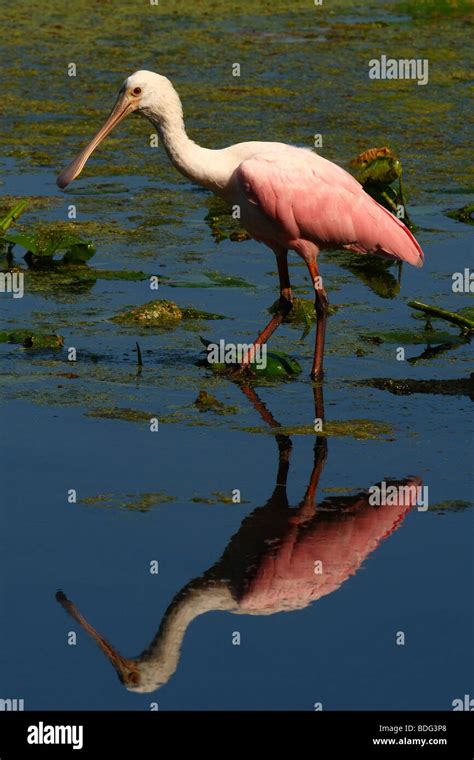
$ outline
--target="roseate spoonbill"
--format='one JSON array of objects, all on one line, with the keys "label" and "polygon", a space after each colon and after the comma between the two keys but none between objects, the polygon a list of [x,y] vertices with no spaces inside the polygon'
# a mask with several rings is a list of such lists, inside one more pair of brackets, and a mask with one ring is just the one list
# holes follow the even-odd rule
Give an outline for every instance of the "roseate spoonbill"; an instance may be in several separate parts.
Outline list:
[{"label": "roseate spoonbill", "polygon": [[254,239],[269,246],[276,256],[280,285],[279,309],[254,342],[255,346],[266,342],[291,309],[292,301],[287,259],[288,249],[297,252],[306,262],[315,291],[315,307],[317,316],[316,339],[312,371],[313,380],[321,380],[328,305],[328,299],[318,270],[317,257],[321,249],[346,249],[362,254],[375,254],[421,266],[423,261],[423,253],[415,238],[403,223],[369,196],[352,176],[338,166],[310,150],[275,142],[246,142],[215,150],[200,147],[186,136],[181,101],[171,82],[165,77],[149,71],[137,71],[124,81],[109,118],[89,143],[57,178],[58,187],[64,188],[79,175],[92,152],[116,125],[128,114],[136,112],[145,117],[154,125],[172,163],[184,176],[223,197],[230,205],[239,207],[241,222]]},{"label": "roseate spoonbill", "polygon": [[[288,436],[278,433],[278,424],[251,387],[242,385],[243,390],[267,424],[275,429],[278,452],[278,465],[274,489],[267,502],[247,516],[217,562],[200,576],[187,583],[175,596],[166,610],[159,629],[149,647],[136,658],[125,658],[99,633],[88,622],[73,603],[60,590],[56,595],[58,602],[90,635],[110,661],[126,688],[135,692],[152,692],[167,683],[178,667],[182,644],[188,627],[198,615],[217,610],[236,614],[265,615],[302,609],[337,590],[347,579],[358,572],[364,562],[380,543],[396,530],[416,503],[421,480],[415,477],[390,482],[397,489],[397,498],[377,506],[370,505],[368,490],[349,496],[331,496],[317,506],[316,493],[327,457],[327,439],[323,436],[316,437],[313,466],[304,497],[296,509],[290,506],[287,495],[287,481],[290,463],[291,441]],[[317,400],[316,416],[322,419],[322,394]],[[314,561],[322,562],[317,573]]]}]

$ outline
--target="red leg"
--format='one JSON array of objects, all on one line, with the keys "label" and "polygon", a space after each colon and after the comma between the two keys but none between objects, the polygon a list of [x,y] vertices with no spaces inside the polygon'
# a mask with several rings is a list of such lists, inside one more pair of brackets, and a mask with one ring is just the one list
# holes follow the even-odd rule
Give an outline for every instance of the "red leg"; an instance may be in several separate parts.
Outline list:
[{"label": "red leg", "polygon": [[311,376],[313,380],[321,381],[323,377],[323,363],[325,338],[328,309],[328,300],[326,292],[322,284],[322,278],[320,278],[316,260],[307,260],[307,265],[314,285],[315,293],[315,308],[317,317],[316,336],[315,348]]},{"label": "red leg", "polygon": [[265,344],[277,328],[283,321],[292,307],[292,297],[289,277],[287,257],[288,251],[282,248],[273,248],[274,252],[276,256],[277,262],[280,286],[280,297],[278,310],[253,343],[253,346],[249,353],[248,361],[241,366],[244,370],[253,360],[256,346]]}]

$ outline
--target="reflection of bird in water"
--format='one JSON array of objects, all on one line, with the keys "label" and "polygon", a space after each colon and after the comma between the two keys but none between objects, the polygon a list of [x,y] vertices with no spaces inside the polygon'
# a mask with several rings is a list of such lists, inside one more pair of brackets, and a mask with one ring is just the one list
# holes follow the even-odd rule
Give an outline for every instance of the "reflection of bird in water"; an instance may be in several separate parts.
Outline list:
[{"label": "reflection of bird in water", "polygon": [[[265,615],[302,608],[339,588],[350,576],[354,575],[371,552],[398,527],[417,500],[417,487],[422,484],[419,478],[391,481],[394,486],[405,486],[395,504],[371,506],[367,491],[350,496],[327,498],[316,507],[316,491],[327,457],[327,439],[320,435],[316,439],[312,472],[304,497],[296,509],[289,506],[286,489],[292,443],[287,436],[276,433],[279,455],[275,489],[265,505],[256,509],[245,519],[216,564],[178,592],[166,611],[158,632],[148,648],[136,658],[124,658],[91,626],[61,591],[57,595],[58,601],[93,638],[115,667],[121,680],[128,689],[139,692],[151,692],[167,682],[177,668],[182,642],[188,626],[196,617],[206,612],[219,610],[243,614]],[[267,423],[277,430],[278,424],[250,386],[241,387]],[[316,389],[316,417],[323,418],[322,389]]]}]

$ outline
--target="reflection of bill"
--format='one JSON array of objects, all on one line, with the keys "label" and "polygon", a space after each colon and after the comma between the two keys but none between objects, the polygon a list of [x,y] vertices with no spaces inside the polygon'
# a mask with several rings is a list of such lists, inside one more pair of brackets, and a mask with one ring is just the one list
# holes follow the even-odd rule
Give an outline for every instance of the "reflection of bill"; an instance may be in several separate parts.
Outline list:
[{"label": "reflection of bill", "polygon": [[[123,658],[83,617],[61,591],[57,595],[58,601],[93,638],[114,666],[121,680],[128,689],[140,692],[151,692],[167,682],[177,668],[182,642],[187,628],[194,619],[205,612],[219,610],[242,614],[264,615],[301,609],[337,589],[360,568],[365,559],[375,550],[381,541],[397,529],[416,502],[417,487],[421,486],[421,479],[415,478],[389,482],[397,487],[400,498],[390,505],[371,506],[368,490],[352,496],[331,497],[316,505],[316,492],[327,456],[327,440],[321,435],[316,439],[314,462],[306,494],[296,509],[289,505],[287,495],[287,481],[292,443],[288,437],[277,433],[279,460],[275,488],[265,505],[256,509],[246,518],[217,563],[199,577],[191,581],[174,597],[150,646],[138,658]],[[246,388],[245,392],[267,423],[277,429],[278,425],[252,389]],[[320,404],[315,416],[325,419]]]}]

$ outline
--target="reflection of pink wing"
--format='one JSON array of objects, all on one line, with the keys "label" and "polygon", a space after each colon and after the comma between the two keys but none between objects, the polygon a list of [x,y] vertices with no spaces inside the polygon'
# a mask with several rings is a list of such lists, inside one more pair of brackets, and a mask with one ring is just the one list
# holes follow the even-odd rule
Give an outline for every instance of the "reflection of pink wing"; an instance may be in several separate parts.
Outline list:
[{"label": "reflection of pink wing", "polygon": [[[240,602],[241,609],[248,612],[265,613],[302,608],[311,602],[336,590],[347,578],[356,573],[367,556],[374,551],[380,542],[397,528],[407,513],[416,503],[416,489],[412,488],[398,499],[397,505],[369,506],[365,498],[356,512],[327,519],[321,516],[309,527],[289,523],[288,530],[276,549],[265,555]],[[420,486],[421,480],[414,478],[403,482],[403,486]],[[315,573],[315,561],[322,562],[322,573]]]}]

